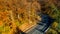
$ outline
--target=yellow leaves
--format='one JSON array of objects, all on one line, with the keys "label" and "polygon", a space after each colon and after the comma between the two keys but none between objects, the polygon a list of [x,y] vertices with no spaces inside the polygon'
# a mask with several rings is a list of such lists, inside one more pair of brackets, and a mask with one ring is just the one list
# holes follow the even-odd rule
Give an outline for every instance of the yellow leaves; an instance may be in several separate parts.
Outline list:
[{"label": "yellow leaves", "polygon": [[3,24],[2,20],[1,22],[0,20],[0,26],[4,25]]},{"label": "yellow leaves", "polygon": [[5,10],[6,11],[1,11],[0,14],[0,20],[4,21],[8,20],[9,16],[8,18],[9,14],[9,11]]},{"label": "yellow leaves", "polygon": [[49,27],[49,31],[48,29],[47,34],[58,34],[57,30],[56,29],[58,25],[58,23],[57,22],[53,22],[53,23],[51,27],[50,29]]},{"label": "yellow leaves", "polygon": [[11,27],[8,26],[4,27],[4,32],[9,32],[10,28]]},{"label": "yellow leaves", "polygon": [[40,4],[36,1],[35,0],[32,4],[32,8],[36,9],[35,10],[39,9],[40,11],[41,7]]},{"label": "yellow leaves", "polygon": [[47,33],[48,34],[58,34],[57,31],[56,31],[53,29],[49,29]]},{"label": "yellow leaves", "polygon": [[0,9],[2,9],[4,7],[0,5]]},{"label": "yellow leaves", "polygon": [[52,28],[56,28],[58,25],[57,21],[56,23],[55,21],[52,25]]},{"label": "yellow leaves", "polygon": [[[4,5],[3,6],[0,6],[0,8],[5,8],[3,9],[4,11],[3,12],[2,11],[0,12],[0,19],[1,17],[3,18],[1,19],[2,21],[0,21],[0,25],[2,25],[2,21],[4,21],[3,23],[5,23],[6,20],[6,23],[10,23],[11,22],[12,23],[12,26],[11,27],[12,27],[12,31],[9,32],[13,32],[13,30],[15,30],[16,29],[16,26],[20,27],[21,30],[24,30],[30,28],[32,25],[36,24],[36,22],[37,20],[40,20],[40,16],[37,15],[36,13],[37,11],[36,10],[40,9],[40,4],[38,3],[37,0],[32,3],[31,2],[27,2],[27,0],[21,0],[21,1],[20,0],[14,0],[12,1],[13,0],[5,1],[5,2],[3,1],[4,3],[3,3]],[[11,26],[5,27],[5,30],[9,30],[9,28]],[[16,15],[18,21],[16,22],[16,20],[15,20],[15,15]],[[12,9],[12,11],[11,10],[5,10],[5,9]],[[23,25],[21,25],[21,27],[20,27],[20,24],[23,24]],[[14,3],[13,1],[15,1]],[[7,2],[6,4],[5,2]],[[23,7],[22,5],[24,5]],[[18,14],[16,15],[16,13]],[[17,15],[19,15],[18,17]],[[21,4],[20,3],[21,2]],[[33,4],[31,5],[31,4]],[[5,6],[3,7],[3,6]],[[22,21],[20,22],[20,21]],[[16,22],[16,24],[15,23]],[[16,25],[16,24],[18,24]],[[22,4],[22,5],[21,5]],[[7,5],[7,6],[6,6]],[[21,6],[20,6],[21,5]],[[21,6],[22,6],[22,7]],[[24,24],[23,23],[24,23]],[[11,34],[11,33],[10,34]]]}]

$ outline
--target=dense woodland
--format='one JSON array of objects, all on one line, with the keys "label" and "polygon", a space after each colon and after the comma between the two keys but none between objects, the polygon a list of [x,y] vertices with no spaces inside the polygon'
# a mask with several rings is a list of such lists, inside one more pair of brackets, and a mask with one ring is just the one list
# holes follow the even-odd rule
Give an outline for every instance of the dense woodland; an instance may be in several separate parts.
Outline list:
[{"label": "dense woodland", "polygon": [[[16,34],[14,33],[19,34],[16,32],[18,32],[17,28],[18,28],[20,32],[21,29],[19,28],[22,24],[26,23],[31,24],[37,23],[37,22],[41,21],[41,18],[39,13],[48,14],[50,16],[54,19],[55,19],[54,23],[52,24],[50,29],[49,30],[46,34],[59,34],[60,32],[60,15],[59,17],[60,13],[60,0],[0,0],[0,34]],[[38,16],[38,14],[39,14],[39,15]]]}]

